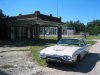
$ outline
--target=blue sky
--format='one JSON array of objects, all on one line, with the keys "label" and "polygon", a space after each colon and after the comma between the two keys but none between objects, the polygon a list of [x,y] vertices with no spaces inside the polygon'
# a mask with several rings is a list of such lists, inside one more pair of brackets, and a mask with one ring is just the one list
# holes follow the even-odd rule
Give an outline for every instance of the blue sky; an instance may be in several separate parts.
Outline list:
[{"label": "blue sky", "polygon": [[[80,20],[82,22],[86,24],[88,22],[93,20],[94,19],[100,19],[100,0],[58,0],[58,16],[61,16],[62,17],[62,21],[64,22],[72,20],[75,21]],[[11,16],[17,16],[19,13],[24,14],[30,14],[35,13],[33,12],[37,10],[42,11],[40,12],[47,15],[52,14],[53,16],[57,16],[57,0],[0,0],[0,9],[2,9],[4,13],[5,14]]]}]

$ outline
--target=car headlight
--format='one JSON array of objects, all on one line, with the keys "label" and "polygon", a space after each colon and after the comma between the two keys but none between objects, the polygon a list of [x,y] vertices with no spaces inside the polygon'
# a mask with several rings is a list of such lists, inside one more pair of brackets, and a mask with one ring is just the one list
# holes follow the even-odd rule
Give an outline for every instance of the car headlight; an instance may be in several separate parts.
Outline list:
[{"label": "car headlight", "polygon": [[65,60],[71,60],[71,57],[69,56],[63,56],[62,59]]},{"label": "car headlight", "polygon": [[41,58],[45,59],[46,58],[46,54],[45,53],[41,53],[40,56]]}]

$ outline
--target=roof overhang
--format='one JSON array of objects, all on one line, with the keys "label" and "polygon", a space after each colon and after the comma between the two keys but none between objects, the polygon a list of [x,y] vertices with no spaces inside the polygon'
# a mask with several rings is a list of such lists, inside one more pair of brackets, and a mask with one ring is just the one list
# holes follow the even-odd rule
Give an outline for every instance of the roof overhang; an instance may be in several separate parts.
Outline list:
[{"label": "roof overhang", "polygon": [[47,21],[40,19],[36,19],[32,20],[13,20],[9,22],[8,21],[8,25],[13,26],[33,26],[31,25],[35,26],[33,25],[38,24],[42,27],[58,27],[63,25],[64,23],[55,22]]}]

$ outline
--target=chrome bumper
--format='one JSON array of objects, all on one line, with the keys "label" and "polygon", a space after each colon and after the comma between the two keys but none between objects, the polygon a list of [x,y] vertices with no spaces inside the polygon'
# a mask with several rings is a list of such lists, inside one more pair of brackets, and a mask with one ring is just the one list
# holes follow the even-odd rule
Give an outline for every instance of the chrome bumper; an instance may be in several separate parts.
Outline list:
[{"label": "chrome bumper", "polygon": [[73,63],[73,61],[71,60],[63,60],[61,56],[47,56],[46,60],[48,61],[61,63]]}]

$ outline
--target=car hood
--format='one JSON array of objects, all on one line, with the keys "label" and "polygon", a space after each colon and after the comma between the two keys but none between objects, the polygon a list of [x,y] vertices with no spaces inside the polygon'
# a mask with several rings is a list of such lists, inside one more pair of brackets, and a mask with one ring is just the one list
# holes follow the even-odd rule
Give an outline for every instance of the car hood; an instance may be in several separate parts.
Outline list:
[{"label": "car hood", "polygon": [[65,55],[72,56],[75,51],[81,48],[82,47],[70,46],[63,46],[59,45],[55,45],[50,47],[44,48],[43,51],[42,49],[40,53],[44,53],[48,55],[58,55],[62,56]]}]

